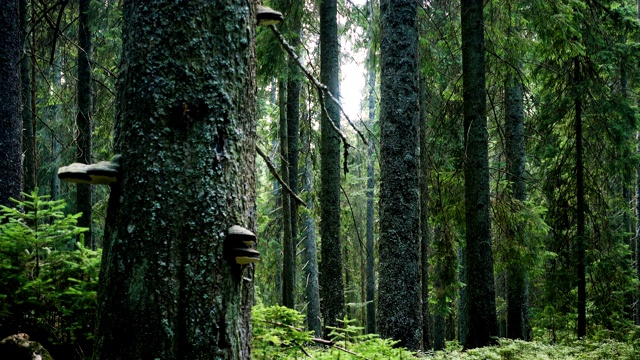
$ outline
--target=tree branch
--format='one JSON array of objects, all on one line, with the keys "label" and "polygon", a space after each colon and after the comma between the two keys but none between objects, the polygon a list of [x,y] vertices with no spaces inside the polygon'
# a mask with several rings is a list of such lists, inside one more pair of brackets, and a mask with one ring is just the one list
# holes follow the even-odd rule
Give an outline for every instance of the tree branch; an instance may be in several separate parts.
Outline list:
[{"label": "tree branch", "polygon": [[262,157],[271,173],[276,179],[297,202],[304,207],[308,207],[306,203],[294,192],[291,189],[282,179],[278,174],[273,164],[263,151],[262,151],[258,145],[256,145],[256,152]]}]

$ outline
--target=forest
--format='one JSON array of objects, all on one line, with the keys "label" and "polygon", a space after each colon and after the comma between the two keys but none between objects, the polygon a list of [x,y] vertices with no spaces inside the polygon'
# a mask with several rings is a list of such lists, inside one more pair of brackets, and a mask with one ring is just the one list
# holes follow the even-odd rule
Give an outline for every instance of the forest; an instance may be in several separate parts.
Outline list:
[{"label": "forest", "polygon": [[0,359],[340,359],[639,359],[640,349],[640,0],[50,0],[1,0],[0,5]]}]

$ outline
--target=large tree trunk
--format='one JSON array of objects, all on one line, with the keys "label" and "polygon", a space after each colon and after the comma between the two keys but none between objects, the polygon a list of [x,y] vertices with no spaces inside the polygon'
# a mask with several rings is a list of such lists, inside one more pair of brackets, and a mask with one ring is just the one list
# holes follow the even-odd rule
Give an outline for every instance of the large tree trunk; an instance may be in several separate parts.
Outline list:
[{"label": "large tree trunk", "polygon": [[7,0],[0,2],[0,80],[0,128],[0,185],[0,205],[13,207],[14,203],[8,199],[13,198],[19,199],[22,188],[22,168],[21,164],[22,142],[22,122],[20,108],[20,70],[19,66],[20,56],[19,11],[19,5],[17,0]]},{"label": "large tree trunk", "polygon": [[[521,202],[526,201],[525,172],[525,144],[524,121],[523,86],[516,74],[510,73],[505,83],[505,109],[506,115],[505,124],[507,176],[511,189],[513,198]],[[527,270],[520,261],[507,261],[507,338],[528,340],[528,281]],[[523,229],[517,229],[519,234],[518,239],[525,239],[526,234],[521,234]]]},{"label": "large tree trunk", "polygon": [[488,149],[488,138],[486,112],[485,67],[485,58],[483,12],[483,0],[462,0],[461,7],[463,74],[463,88],[465,151],[466,156],[464,164],[465,190],[466,248],[466,276],[467,292],[468,336],[466,337],[465,348],[472,348],[485,346],[491,343],[493,337],[498,335],[495,301],[495,295],[490,217]]},{"label": "large tree trunk", "polygon": [[36,188],[36,175],[35,166],[36,162],[35,143],[35,133],[33,119],[35,119],[32,113],[31,108],[32,101],[31,96],[32,92],[30,79],[31,59],[27,54],[27,50],[29,47],[28,39],[29,33],[29,25],[27,13],[27,0],[19,0],[20,12],[20,33],[21,55],[20,66],[22,115],[23,133],[23,151],[24,157],[23,168],[24,172],[23,185],[23,189],[25,193],[30,193]]},{"label": "large tree trunk", "polygon": [[420,257],[419,184],[418,180],[419,160],[419,112],[417,8],[418,1],[383,0],[380,5],[381,17],[381,95],[380,116],[381,138],[380,165],[380,228],[379,251],[379,285],[377,327],[381,336],[400,340],[399,345],[414,350],[422,349],[422,313]]},{"label": "large tree trunk", "polygon": [[[321,244],[320,281],[321,306],[324,320],[325,334],[327,326],[338,326],[337,319],[342,319],[344,315],[344,288],[340,230],[340,138],[328,121],[332,121],[336,127],[340,127],[340,114],[338,106],[327,96],[323,96],[328,115],[322,112],[321,119],[321,142],[320,147],[321,169],[320,208],[320,230]],[[337,33],[337,0],[323,0],[320,4],[320,60],[321,82],[326,85],[335,98],[339,99],[339,45]]]},{"label": "large tree trunk", "polygon": [[[91,119],[92,97],[92,88],[91,84],[92,80],[90,60],[92,51],[92,43],[90,27],[90,0],[79,0],[78,49],[78,71],[77,92],[78,110],[76,119],[77,135],[77,146],[76,161],[80,163],[88,164],[92,163],[92,123]],[[92,189],[90,185],[86,184],[78,184],[76,195],[76,211],[82,212],[82,216],[78,219],[78,226],[85,227],[89,229],[84,235],[91,248],[95,249],[92,233]]]},{"label": "large tree trunk", "polygon": [[[123,6],[123,54],[118,86],[118,117],[116,121],[115,150],[122,155],[119,180],[112,188],[107,215],[98,302],[95,359],[250,359],[250,311],[253,299],[253,265],[237,265],[224,249],[227,229],[236,224],[255,231],[255,57],[254,52],[255,22],[253,1],[192,1],[179,3],[159,1],[124,1]],[[240,245],[229,243],[227,250]]]}]

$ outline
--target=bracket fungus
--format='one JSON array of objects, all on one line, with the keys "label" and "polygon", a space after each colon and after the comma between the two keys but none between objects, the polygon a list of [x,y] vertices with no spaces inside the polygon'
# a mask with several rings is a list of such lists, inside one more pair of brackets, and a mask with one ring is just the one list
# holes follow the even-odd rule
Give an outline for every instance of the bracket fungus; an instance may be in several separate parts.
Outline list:
[{"label": "bracket fungus", "polygon": [[64,166],[58,169],[58,177],[62,180],[69,182],[86,184],[99,185],[103,184],[108,185],[117,182],[119,173],[121,155],[116,155],[109,161],[102,161],[95,164],[91,164],[73,163],[67,166]]},{"label": "bracket fungus", "polygon": [[229,254],[230,260],[233,260],[236,264],[241,265],[258,262],[260,259],[260,253],[251,247],[256,245],[257,238],[255,234],[247,229],[237,225],[235,225],[228,229],[227,235],[225,239],[225,251]]},{"label": "bracket fungus", "polygon": [[265,6],[257,5],[256,8],[256,14],[257,26],[264,26],[275,25],[281,23],[284,19],[282,13]]}]

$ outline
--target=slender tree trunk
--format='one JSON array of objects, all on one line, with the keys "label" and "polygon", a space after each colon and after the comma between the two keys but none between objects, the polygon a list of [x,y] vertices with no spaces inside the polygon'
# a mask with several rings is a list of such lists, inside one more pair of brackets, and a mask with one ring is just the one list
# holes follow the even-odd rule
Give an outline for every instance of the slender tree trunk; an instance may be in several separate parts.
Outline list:
[{"label": "slender tree trunk", "polygon": [[[290,189],[297,194],[299,193],[298,179],[299,147],[298,148],[299,138],[300,98],[302,84],[301,79],[300,70],[294,60],[290,57],[288,65],[287,96],[287,105],[288,167],[289,178],[288,182]],[[301,23],[302,9],[301,2],[293,1],[290,7],[292,11],[287,18],[291,27],[291,36],[288,43],[295,49],[298,48],[301,42],[301,34],[302,28]],[[293,279],[296,280],[296,258],[298,238],[298,202],[292,197],[290,197],[290,213],[291,235],[293,262]]]},{"label": "slender tree trunk", "polygon": [[[370,139],[370,143],[367,149],[367,194],[366,223],[366,284],[367,320],[366,333],[376,333],[375,294],[375,256],[374,233],[375,229],[374,224],[374,202],[375,180],[375,151],[373,139]],[[373,30],[373,10],[372,1],[368,0],[367,4],[369,11],[369,41],[368,66],[368,84],[369,88],[368,101],[368,125],[371,130],[375,122],[375,78],[376,76],[374,63]]]},{"label": "slender tree trunk", "polygon": [[464,163],[465,192],[466,244],[466,278],[467,290],[468,334],[464,348],[472,348],[486,346],[493,342],[492,337],[498,335],[495,301],[491,231],[489,214],[490,206],[489,195],[488,138],[486,112],[484,28],[483,21],[483,0],[462,0],[461,7],[462,39],[465,152],[466,157]]},{"label": "slender tree trunk", "polygon": [[320,308],[320,300],[318,280],[318,270],[315,221],[313,215],[314,206],[313,197],[313,183],[312,162],[310,152],[310,136],[311,128],[305,131],[306,136],[303,140],[306,156],[302,175],[303,179],[303,188],[308,209],[302,213],[302,222],[305,233],[304,237],[305,255],[304,259],[305,263],[304,269],[305,273],[305,284],[307,303],[307,322],[309,330],[313,331],[315,336],[319,337],[322,336],[322,328]]},{"label": "slender tree trunk", "polygon": [[[526,201],[525,172],[525,144],[524,121],[523,86],[516,74],[510,73],[505,83],[505,107],[506,115],[505,124],[506,142],[507,176],[511,189],[513,198],[521,202]],[[509,261],[507,271],[507,338],[528,340],[528,281],[527,270],[520,261]],[[522,234],[523,230],[520,225],[518,231],[520,235],[516,238],[524,240],[527,234]]]},{"label": "slender tree trunk", "polygon": [[[344,315],[344,288],[341,241],[340,236],[340,140],[329,121],[339,128],[340,118],[339,108],[328,97],[324,95],[324,105],[327,110],[329,117],[323,111],[321,117],[321,133],[320,156],[321,160],[320,223],[321,250],[320,277],[321,306],[324,320],[325,334],[329,334],[325,327],[338,325],[337,319],[342,319]],[[339,99],[339,45],[337,31],[337,0],[323,0],[320,4],[320,38],[321,80],[335,97]]]},{"label": "slender tree trunk", "polygon": [[21,56],[20,63],[22,120],[23,128],[23,138],[22,142],[24,158],[23,167],[24,172],[23,183],[24,193],[30,193],[36,188],[35,165],[36,161],[35,144],[35,130],[32,121],[33,117],[31,111],[31,85],[30,78],[31,58],[27,54],[27,49],[29,49],[28,37],[29,25],[28,19],[27,0],[19,0],[20,12],[20,32]]},{"label": "slender tree trunk", "polygon": [[420,285],[421,273],[420,269],[419,168],[419,86],[417,18],[417,1],[382,0],[380,7],[382,32],[381,37],[381,101],[380,124],[381,130],[380,173],[380,228],[379,251],[379,283],[377,329],[382,336],[399,340],[399,345],[414,350],[422,349],[422,293]]},{"label": "slender tree trunk", "polygon": [[124,1],[123,6],[123,52],[118,84],[116,131],[114,148],[121,156],[119,181],[112,186],[107,214],[103,255],[98,296],[98,311],[94,359],[250,359],[250,312],[253,301],[253,264],[240,265],[235,262],[234,249],[243,244],[227,236],[227,229],[236,224],[255,232],[255,123],[255,2],[197,0],[179,3],[159,1]]},{"label": "slender tree trunk", "polygon": [[426,109],[427,97],[426,80],[422,75],[420,78],[420,132],[419,136],[420,152],[420,210],[421,256],[421,271],[422,301],[423,307],[422,311],[423,323],[422,334],[423,332],[423,345],[425,349],[431,348],[430,329],[429,292],[429,250],[431,239],[431,231],[429,223],[429,194],[428,190],[429,166],[427,144],[427,118]]},{"label": "slender tree trunk", "polygon": [[[92,79],[90,62],[92,50],[92,43],[90,27],[90,0],[79,0],[78,71],[77,91],[78,111],[76,119],[76,124],[78,132],[77,137],[77,146],[76,161],[80,163],[88,164],[92,163],[92,122],[91,118],[92,100]],[[86,227],[90,230],[84,235],[86,240],[92,249],[95,249],[92,232],[92,189],[90,185],[86,184],[79,184],[77,187],[76,199],[77,211],[82,212],[82,216],[78,220],[78,226]]]},{"label": "slender tree trunk", "polygon": [[0,80],[0,129],[0,170],[0,205],[12,207],[16,205],[8,199],[13,198],[19,199],[22,188],[22,167],[21,163],[22,143],[22,131],[23,127],[20,109],[20,70],[19,66],[20,56],[19,5],[17,0],[8,0],[0,2]]},{"label": "slender tree trunk", "polygon": [[581,85],[581,76],[580,61],[577,57],[573,59],[574,65],[574,86],[576,87],[574,104],[575,108],[575,115],[576,157],[576,195],[577,205],[576,209],[577,229],[576,241],[577,257],[578,299],[578,304],[577,308],[578,314],[577,335],[581,340],[586,334],[586,290],[585,255],[586,249],[585,224],[584,181],[583,147],[582,130],[582,100],[578,90]]},{"label": "slender tree trunk", "polygon": [[[293,309],[295,304],[295,298],[294,294],[295,288],[295,278],[294,274],[295,264],[295,252],[294,243],[292,237],[291,222],[290,193],[282,189],[281,193],[282,199],[282,218],[283,238],[282,245],[283,256],[282,285],[282,302],[283,306]],[[285,183],[290,183],[289,178],[289,166],[287,161],[289,152],[288,147],[287,121],[286,110],[286,82],[279,79],[279,94],[280,124],[279,128],[280,136],[280,146],[281,172],[280,176]]]}]

